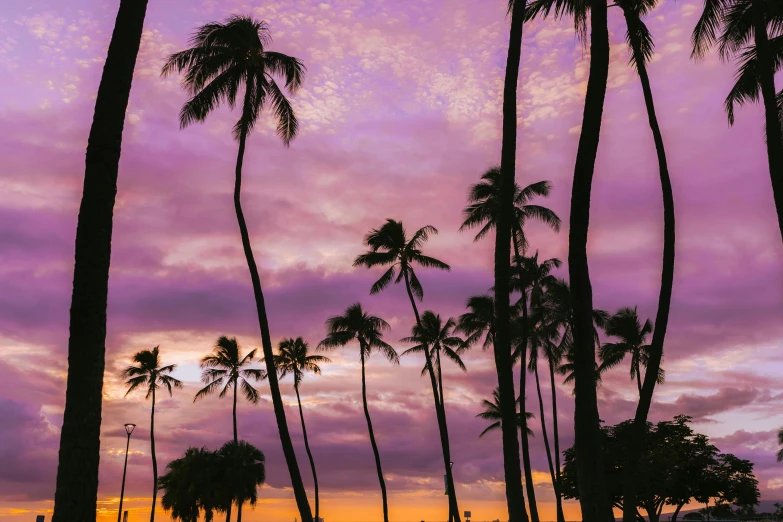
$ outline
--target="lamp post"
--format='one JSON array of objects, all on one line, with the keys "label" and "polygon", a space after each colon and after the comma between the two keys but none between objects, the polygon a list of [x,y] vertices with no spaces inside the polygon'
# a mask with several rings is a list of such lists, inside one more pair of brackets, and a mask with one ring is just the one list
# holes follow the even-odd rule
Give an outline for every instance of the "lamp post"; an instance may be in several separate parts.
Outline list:
[{"label": "lamp post", "polygon": [[124,490],[127,467],[129,445],[130,437],[136,425],[128,423],[124,425],[127,435],[127,439],[125,457],[125,462],[124,466],[120,500],[119,504],[118,521],[116,522],[121,522],[123,500],[124,494]]}]

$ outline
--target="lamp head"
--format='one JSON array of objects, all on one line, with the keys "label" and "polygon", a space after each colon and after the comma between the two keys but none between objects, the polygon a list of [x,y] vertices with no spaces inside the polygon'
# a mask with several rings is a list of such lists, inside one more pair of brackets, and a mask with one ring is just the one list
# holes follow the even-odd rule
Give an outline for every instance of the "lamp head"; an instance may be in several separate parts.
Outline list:
[{"label": "lamp head", "polygon": [[130,436],[136,426],[137,425],[129,423],[124,425],[126,433]]}]

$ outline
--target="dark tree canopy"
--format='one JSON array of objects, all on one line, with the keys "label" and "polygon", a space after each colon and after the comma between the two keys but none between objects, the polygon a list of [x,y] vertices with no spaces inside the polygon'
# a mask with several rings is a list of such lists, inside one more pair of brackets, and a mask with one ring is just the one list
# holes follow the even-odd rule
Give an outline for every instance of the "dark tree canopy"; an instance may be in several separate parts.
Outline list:
[{"label": "dark tree canopy", "polygon": [[[730,454],[723,454],[703,435],[694,433],[690,426],[691,418],[680,414],[673,420],[647,424],[646,447],[639,465],[637,511],[637,519],[644,521],[640,509],[645,511],[651,522],[657,522],[664,506],[675,506],[679,508],[693,501],[700,503],[733,504],[741,506],[758,505],[759,497],[758,482],[753,474],[753,463]],[[613,506],[619,509],[623,509],[623,498],[625,451],[633,434],[632,420],[613,426],[602,427],[607,491]],[[578,499],[576,453],[573,447],[564,452],[565,463],[562,475],[562,491],[565,498]]]}]

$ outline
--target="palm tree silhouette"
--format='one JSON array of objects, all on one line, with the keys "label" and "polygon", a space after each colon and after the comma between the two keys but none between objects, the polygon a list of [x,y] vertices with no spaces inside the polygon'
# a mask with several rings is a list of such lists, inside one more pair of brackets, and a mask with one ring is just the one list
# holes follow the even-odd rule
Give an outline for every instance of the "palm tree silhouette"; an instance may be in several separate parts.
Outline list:
[{"label": "palm tree silhouette", "polygon": [[[493,392],[493,401],[485,400],[481,401],[485,410],[475,416],[480,419],[491,421],[490,425],[479,434],[480,438],[489,432],[501,429],[502,417],[502,413],[500,409],[500,399],[497,387]],[[523,425],[521,417],[521,413],[517,412],[517,426],[521,429]],[[530,412],[525,412],[525,418],[529,420],[534,418],[534,414]],[[526,428],[528,436],[533,436],[533,432],[530,428]]]},{"label": "palm tree silhouette", "polygon": [[[205,511],[205,522],[213,521],[214,510],[224,511],[226,507],[220,504],[217,494],[222,491],[227,491],[227,488],[215,487],[222,483],[225,476],[223,472],[223,464],[217,453],[203,448],[192,447],[187,449],[183,457],[171,461],[166,468],[166,472],[159,480],[159,486],[164,492],[161,499],[161,505],[167,511],[171,511],[171,518],[185,522],[197,522],[200,510]],[[230,498],[226,504],[231,505]]]},{"label": "palm tree silhouette", "polygon": [[[463,211],[464,219],[459,231],[481,227],[473,240],[477,242],[497,227],[502,189],[502,175],[500,167],[493,167],[483,174],[480,182],[471,186],[468,196],[468,205]],[[527,250],[528,244],[523,228],[529,219],[539,220],[554,230],[559,231],[560,219],[554,212],[544,206],[529,204],[534,196],[547,197],[551,190],[551,182],[541,181],[522,188],[514,182],[513,215],[511,222],[511,238],[518,272],[523,271],[520,264],[521,254]],[[528,502],[531,507],[531,517],[534,522],[538,520],[537,506],[530,462],[528,442],[524,428],[521,433],[522,437],[522,457],[528,495]],[[525,370],[523,364],[520,373],[520,398],[524,410],[524,376]],[[521,344],[526,347],[527,342],[525,338],[527,333],[523,330]],[[527,309],[523,309],[523,317],[527,317]],[[524,425],[527,419],[522,419]]]},{"label": "palm tree silhouette", "polygon": [[[449,271],[449,265],[437,259],[423,254],[421,249],[430,236],[438,233],[436,228],[428,225],[419,229],[408,239],[402,222],[388,219],[380,228],[371,230],[363,241],[370,249],[367,253],[358,255],[352,266],[364,266],[368,268],[379,266],[390,266],[385,273],[372,285],[370,293],[375,294],[383,290],[393,281],[397,284],[404,280],[407,293],[412,306],[417,326],[421,327],[421,320],[414,296],[423,299],[423,289],[413,267],[415,263],[427,268],[436,268]],[[458,507],[452,472],[448,430],[432,360],[432,355],[425,346],[425,360],[430,378],[439,428],[449,499],[449,521],[455,520],[460,522]]]},{"label": "palm tree silhouette", "polygon": [[125,397],[136,389],[143,386],[147,389],[146,399],[152,398],[150,429],[150,438],[153,474],[153,491],[150,521],[154,522],[158,485],[158,475],[154,433],[154,423],[156,390],[163,385],[172,396],[172,387],[181,388],[183,382],[169,375],[177,365],[161,366],[159,345],[150,350],[142,350],[133,355],[132,359],[138,366],[129,366],[122,374],[129,379],[125,383],[128,387]]},{"label": "palm tree silhouette", "polygon": [[[778,445],[783,445],[783,428],[781,428],[778,432]],[[777,461],[782,463],[783,459],[783,449],[782,449],[777,452]]]},{"label": "palm tree silhouette", "polygon": [[[225,470],[224,478],[227,487],[238,506],[237,517],[237,522],[241,522],[242,516],[242,506],[246,502],[255,507],[257,501],[257,487],[265,483],[265,457],[261,451],[245,441],[228,441],[218,450],[218,454],[224,462]],[[230,510],[228,516],[230,519]]]},{"label": "palm tree silhouette", "polygon": [[148,0],[121,0],[98,90],[86,153],[84,182],[76,229],[74,274],[69,324],[67,385],[58,457],[53,522],[69,522],[94,518],[96,510],[100,448],[100,433],[105,360],[106,316],[114,209],[123,130],[134,70],[142,33]]},{"label": "palm tree silhouette", "polygon": [[247,16],[231,16],[224,22],[213,22],[200,27],[191,38],[191,48],[171,55],[161,71],[164,76],[178,72],[185,72],[183,85],[192,97],[183,107],[180,113],[180,124],[183,128],[195,122],[201,122],[223,102],[233,109],[242,90],[242,115],[232,130],[239,144],[235,173],[234,204],[244,252],[252,282],[271,396],[284,455],[290,475],[297,506],[303,522],[312,522],[312,515],[289,433],[275,368],[273,349],[262,288],[241,203],[242,169],[247,138],[253,130],[264,108],[270,108],[277,122],[277,134],[287,147],[298,132],[298,122],[291,104],[274,78],[283,77],[286,89],[292,94],[302,86],[305,68],[299,59],[266,49],[271,40],[268,26]]},{"label": "palm tree silhouette", "polygon": [[[412,330],[412,336],[401,339],[402,342],[415,343],[415,346],[404,351],[401,355],[420,353],[426,353],[429,348],[430,356],[434,355],[434,368],[437,375],[438,388],[445,414],[445,398],[443,390],[443,383],[441,363],[441,353],[453,362],[464,372],[468,371],[459,354],[468,348],[468,344],[462,339],[452,334],[456,324],[453,318],[448,318],[444,324],[440,316],[428,310],[421,315],[421,327],[415,324]],[[427,374],[427,367],[426,362],[421,374]]]},{"label": "palm tree silhouette", "polygon": [[383,332],[390,329],[389,324],[381,318],[370,315],[363,310],[360,303],[356,303],[349,306],[343,315],[331,317],[326,321],[327,337],[319,343],[318,349],[329,350],[344,346],[355,339],[359,342],[362,377],[362,396],[364,412],[368,428],[369,436],[375,459],[376,467],[382,495],[384,522],[388,522],[388,506],[385,482],[382,471],[380,457],[375,438],[367,403],[365,369],[365,361],[370,355],[373,349],[378,351],[394,364],[399,364],[399,358],[395,350],[382,339]]},{"label": "palm tree silhouette", "polygon": [[[603,344],[599,351],[599,357],[602,362],[599,372],[615,367],[623,361],[626,355],[631,355],[630,376],[632,380],[636,380],[639,393],[642,394],[642,369],[647,368],[650,357],[651,347],[646,341],[647,336],[653,331],[653,325],[648,319],[642,324],[638,316],[636,307],[632,308],[624,307],[608,319],[604,330],[608,336],[618,338],[620,342],[608,342]],[[663,384],[665,372],[659,367],[657,382]]]},{"label": "palm tree silhouette", "polygon": [[458,324],[455,331],[463,333],[466,337],[465,341],[470,347],[483,339],[482,349],[487,350],[493,345],[495,336],[494,319],[494,296],[485,294],[469,297],[466,303],[467,312],[461,315],[458,319]]},{"label": "palm tree silhouette", "polygon": [[[252,378],[259,382],[269,376],[264,370],[246,367],[252,363],[255,356],[255,349],[243,356],[241,349],[235,338],[221,336],[218,340],[213,352],[203,357],[200,364],[202,371],[202,381],[206,386],[196,393],[193,402],[219,391],[219,398],[223,398],[229,390],[233,390],[233,432],[234,442],[238,442],[237,417],[237,395],[240,388],[247,401],[257,405],[260,399],[259,392],[246,380]],[[238,518],[241,518],[242,505],[238,503]],[[230,519],[232,508],[228,507],[227,518]]]},{"label": "palm tree silhouette", "polygon": [[319,364],[332,362],[329,358],[318,355],[309,355],[309,344],[299,337],[295,339],[287,337],[279,342],[275,365],[279,372],[281,379],[290,373],[294,378],[294,388],[296,393],[305,447],[310,463],[314,481],[315,503],[315,518],[319,519],[319,492],[315,464],[309,445],[300,397],[299,387],[306,372],[311,372],[318,375],[322,374]]},{"label": "palm tree silhouette", "polygon": [[[764,107],[767,156],[773,193],[780,231],[783,237],[783,136],[778,98],[783,99],[783,94],[775,94],[775,73],[780,68],[783,44],[780,31],[783,20],[783,11],[777,2],[770,0],[705,0],[703,12],[692,34],[692,58],[702,59],[716,42],[722,60],[736,58],[739,62],[737,81],[727,97],[725,104],[730,124],[734,122],[734,105],[758,100],[760,91]],[[769,30],[778,37],[770,39]]]}]

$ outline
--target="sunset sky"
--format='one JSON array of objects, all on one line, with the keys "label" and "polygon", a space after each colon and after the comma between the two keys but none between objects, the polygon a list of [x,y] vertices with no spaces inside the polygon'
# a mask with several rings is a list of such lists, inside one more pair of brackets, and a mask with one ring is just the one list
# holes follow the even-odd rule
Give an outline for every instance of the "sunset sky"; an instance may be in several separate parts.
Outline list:
[{"label": "sunset sky", "polygon": [[[499,159],[502,86],[508,35],[505,1],[467,0],[150,0],[124,134],[112,252],[100,469],[99,520],[111,521],[116,514],[125,446],[124,422],[135,422],[125,495],[132,522],[147,519],[152,485],[149,445],[149,405],[141,391],[126,398],[120,374],[134,352],[160,344],[164,363],[174,363],[185,388],[157,403],[156,436],[160,468],[192,446],[215,448],[231,438],[231,402],[214,397],[192,404],[200,376],[198,362],[220,335],[236,336],[247,351],[261,346],[252,293],[231,203],[236,146],[230,130],[238,115],[222,110],[204,124],[179,131],[177,113],[185,98],[177,79],[158,77],[165,56],[183,48],[195,26],[239,12],[269,21],[275,49],[301,58],[308,68],[304,89],[292,99],[302,125],[299,137],[285,150],[267,118],[248,143],[244,205],[266,293],[273,339],[303,335],[313,346],[324,337],[323,321],[357,301],[394,326],[386,338],[401,352],[414,319],[402,285],[370,297],[375,272],[350,267],[366,232],[388,218],[401,219],[409,230],[432,224],[441,232],[427,244],[428,253],[452,265],[451,273],[419,271],[425,294],[422,308],[457,317],[467,298],[491,287],[492,240],[474,244],[471,234],[457,232],[468,186]],[[730,129],[721,105],[732,81],[732,67],[713,56],[698,64],[689,60],[689,37],[701,3],[668,1],[646,20],[658,44],[650,75],[673,177],[678,239],[673,307],[665,351],[666,384],[656,392],[653,421],[687,413],[721,450],[753,461],[764,501],[783,499],[783,469],[775,462],[776,430],[783,425],[783,249],[777,229],[764,148],[762,112],[758,106],[742,108]],[[84,153],[102,66],[119,2],[98,0],[4,2],[0,14],[0,433],[0,520],[28,522],[52,509],[67,365],[68,324],[76,222],[84,171]],[[622,18],[614,7],[610,11],[612,63],[593,193],[589,253],[595,307],[611,310],[636,305],[642,317],[654,317],[660,276],[662,216],[657,165],[637,76],[628,66]],[[554,191],[546,203],[567,222],[571,181],[590,57],[565,19],[525,26],[520,77],[518,181],[552,180]],[[390,518],[396,522],[447,519],[442,460],[430,389],[416,357],[394,368],[380,356],[368,363],[370,408],[390,494]],[[364,522],[381,519],[381,501],[361,403],[358,348],[335,352],[320,377],[307,376],[302,386],[303,407],[322,492],[322,514],[328,522]],[[492,356],[476,348],[465,357],[468,373],[447,367],[445,393],[460,510],[472,510],[475,520],[505,519],[500,435],[478,436],[486,424],[475,416],[496,384]],[[245,509],[246,521],[291,521],[297,514],[265,382],[260,405],[239,404],[239,436],[265,451],[268,477],[255,510]],[[634,415],[636,392],[625,365],[606,375],[599,393],[601,419],[612,425]],[[534,421],[533,468],[542,519],[554,520],[554,500],[539,426]],[[558,234],[531,224],[530,245],[544,257],[567,258],[567,228]],[[282,382],[292,435],[307,489],[312,491],[290,377]],[[570,386],[558,387],[562,449],[573,443],[573,405]],[[578,518],[578,504],[569,501],[565,518]],[[529,410],[537,413],[533,386],[528,388]]]}]

